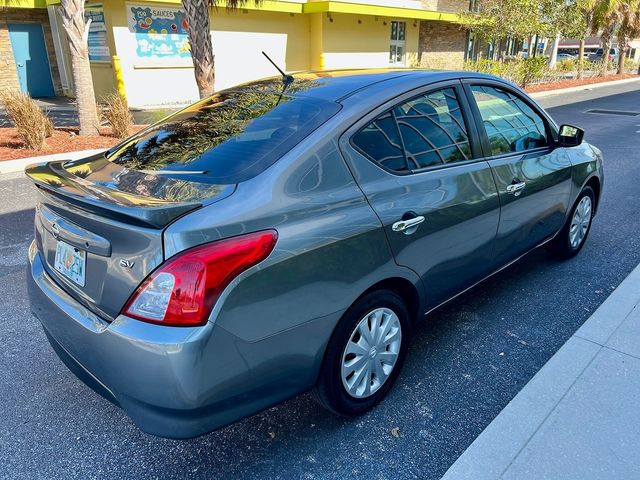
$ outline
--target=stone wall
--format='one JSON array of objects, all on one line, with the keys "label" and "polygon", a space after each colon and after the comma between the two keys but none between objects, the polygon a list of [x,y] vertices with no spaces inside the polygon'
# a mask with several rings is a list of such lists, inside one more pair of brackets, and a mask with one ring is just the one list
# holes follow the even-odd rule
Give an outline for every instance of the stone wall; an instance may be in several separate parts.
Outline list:
[{"label": "stone wall", "polygon": [[469,0],[422,0],[422,5],[424,9],[433,11],[448,12],[458,13],[466,11],[469,11],[469,7],[470,3]]},{"label": "stone wall", "polygon": [[443,69],[451,69],[458,70],[463,68],[467,34],[466,30],[462,29],[460,25],[452,23],[435,21],[420,21],[419,48],[419,66],[424,68]]},{"label": "stone wall", "polygon": [[41,9],[13,8],[0,7],[0,89],[19,89],[18,78],[7,25],[9,23],[38,23],[42,25],[55,94],[62,95],[62,89],[58,67],[56,59],[49,19],[47,9]]}]

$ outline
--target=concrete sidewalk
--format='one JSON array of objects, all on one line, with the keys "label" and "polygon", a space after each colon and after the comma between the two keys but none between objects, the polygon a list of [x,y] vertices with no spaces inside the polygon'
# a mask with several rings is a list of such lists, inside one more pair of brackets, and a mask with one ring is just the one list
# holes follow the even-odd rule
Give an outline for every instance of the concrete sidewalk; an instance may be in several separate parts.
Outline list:
[{"label": "concrete sidewalk", "polygon": [[640,266],[638,266],[503,410],[448,470],[442,480],[547,479],[577,480],[600,479],[640,479],[640,469],[640,343]]}]

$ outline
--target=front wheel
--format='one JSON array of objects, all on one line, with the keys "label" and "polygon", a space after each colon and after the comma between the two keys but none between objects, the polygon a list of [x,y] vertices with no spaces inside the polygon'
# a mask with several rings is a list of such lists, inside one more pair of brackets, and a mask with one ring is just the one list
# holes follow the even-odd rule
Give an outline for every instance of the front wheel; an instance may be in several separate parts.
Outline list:
[{"label": "front wheel", "polygon": [[411,324],[408,311],[401,297],[393,291],[382,290],[369,293],[358,300],[345,314],[338,325],[328,345],[318,381],[314,390],[314,396],[321,405],[337,414],[345,416],[354,416],[364,413],[380,401],[389,391],[398,375],[405,358],[411,332]]},{"label": "front wheel", "polygon": [[591,227],[595,202],[595,197],[593,189],[587,185],[582,191],[578,197],[567,221],[563,228],[552,241],[549,245],[550,252],[556,257],[564,259],[570,258],[578,254],[585,242]]}]

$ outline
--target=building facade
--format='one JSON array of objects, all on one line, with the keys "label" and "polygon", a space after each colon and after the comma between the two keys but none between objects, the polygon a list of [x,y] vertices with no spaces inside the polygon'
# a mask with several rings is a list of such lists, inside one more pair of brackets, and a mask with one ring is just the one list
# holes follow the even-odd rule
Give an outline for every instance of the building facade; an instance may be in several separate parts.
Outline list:
[{"label": "building facade", "polygon": [[[222,0],[220,8],[210,10],[216,70],[215,88],[220,89],[276,73],[260,52],[264,51],[287,72],[352,68],[420,67],[458,69],[463,67],[468,33],[459,24],[459,13],[469,9],[469,0],[264,0],[258,8],[250,0],[245,8],[234,11],[226,9]],[[132,106],[142,106],[190,102],[198,98],[187,38],[187,26],[180,0],[91,0],[86,3],[86,18],[92,20],[88,39],[95,92],[98,99],[118,89],[124,92]],[[48,70],[41,65],[37,70],[50,72],[53,95],[73,95],[73,84],[68,46],[58,10],[60,0],[2,0],[12,7],[0,7],[0,58],[8,67],[0,72],[0,85],[31,91],[29,75],[17,70],[21,46],[13,44],[14,35],[8,36],[15,24],[40,25],[46,55],[37,62],[48,62]]]},{"label": "building facade", "polygon": [[44,97],[58,95],[63,95],[63,91],[54,42],[54,33],[52,32],[45,0],[36,1],[28,0],[0,0],[0,90],[18,89],[31,92],[33,96]]}]

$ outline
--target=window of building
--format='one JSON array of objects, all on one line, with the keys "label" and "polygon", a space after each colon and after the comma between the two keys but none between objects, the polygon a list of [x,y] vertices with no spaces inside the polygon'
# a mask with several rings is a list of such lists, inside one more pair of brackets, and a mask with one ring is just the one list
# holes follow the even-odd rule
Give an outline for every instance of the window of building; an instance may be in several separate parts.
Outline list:
[{"label": "window of building", "polygon": [[542,147],[548,145],[544,120],[524,102],[507,91],[493,87],[476,85],[471,87],[483,121],[493,155],[524,151]]},{"label": "window of building", "polygon": [[390,46],[390,52],[389,63],[394,66],[404,66],[406,57],[406,22],[396,21],[391,21]]}]

